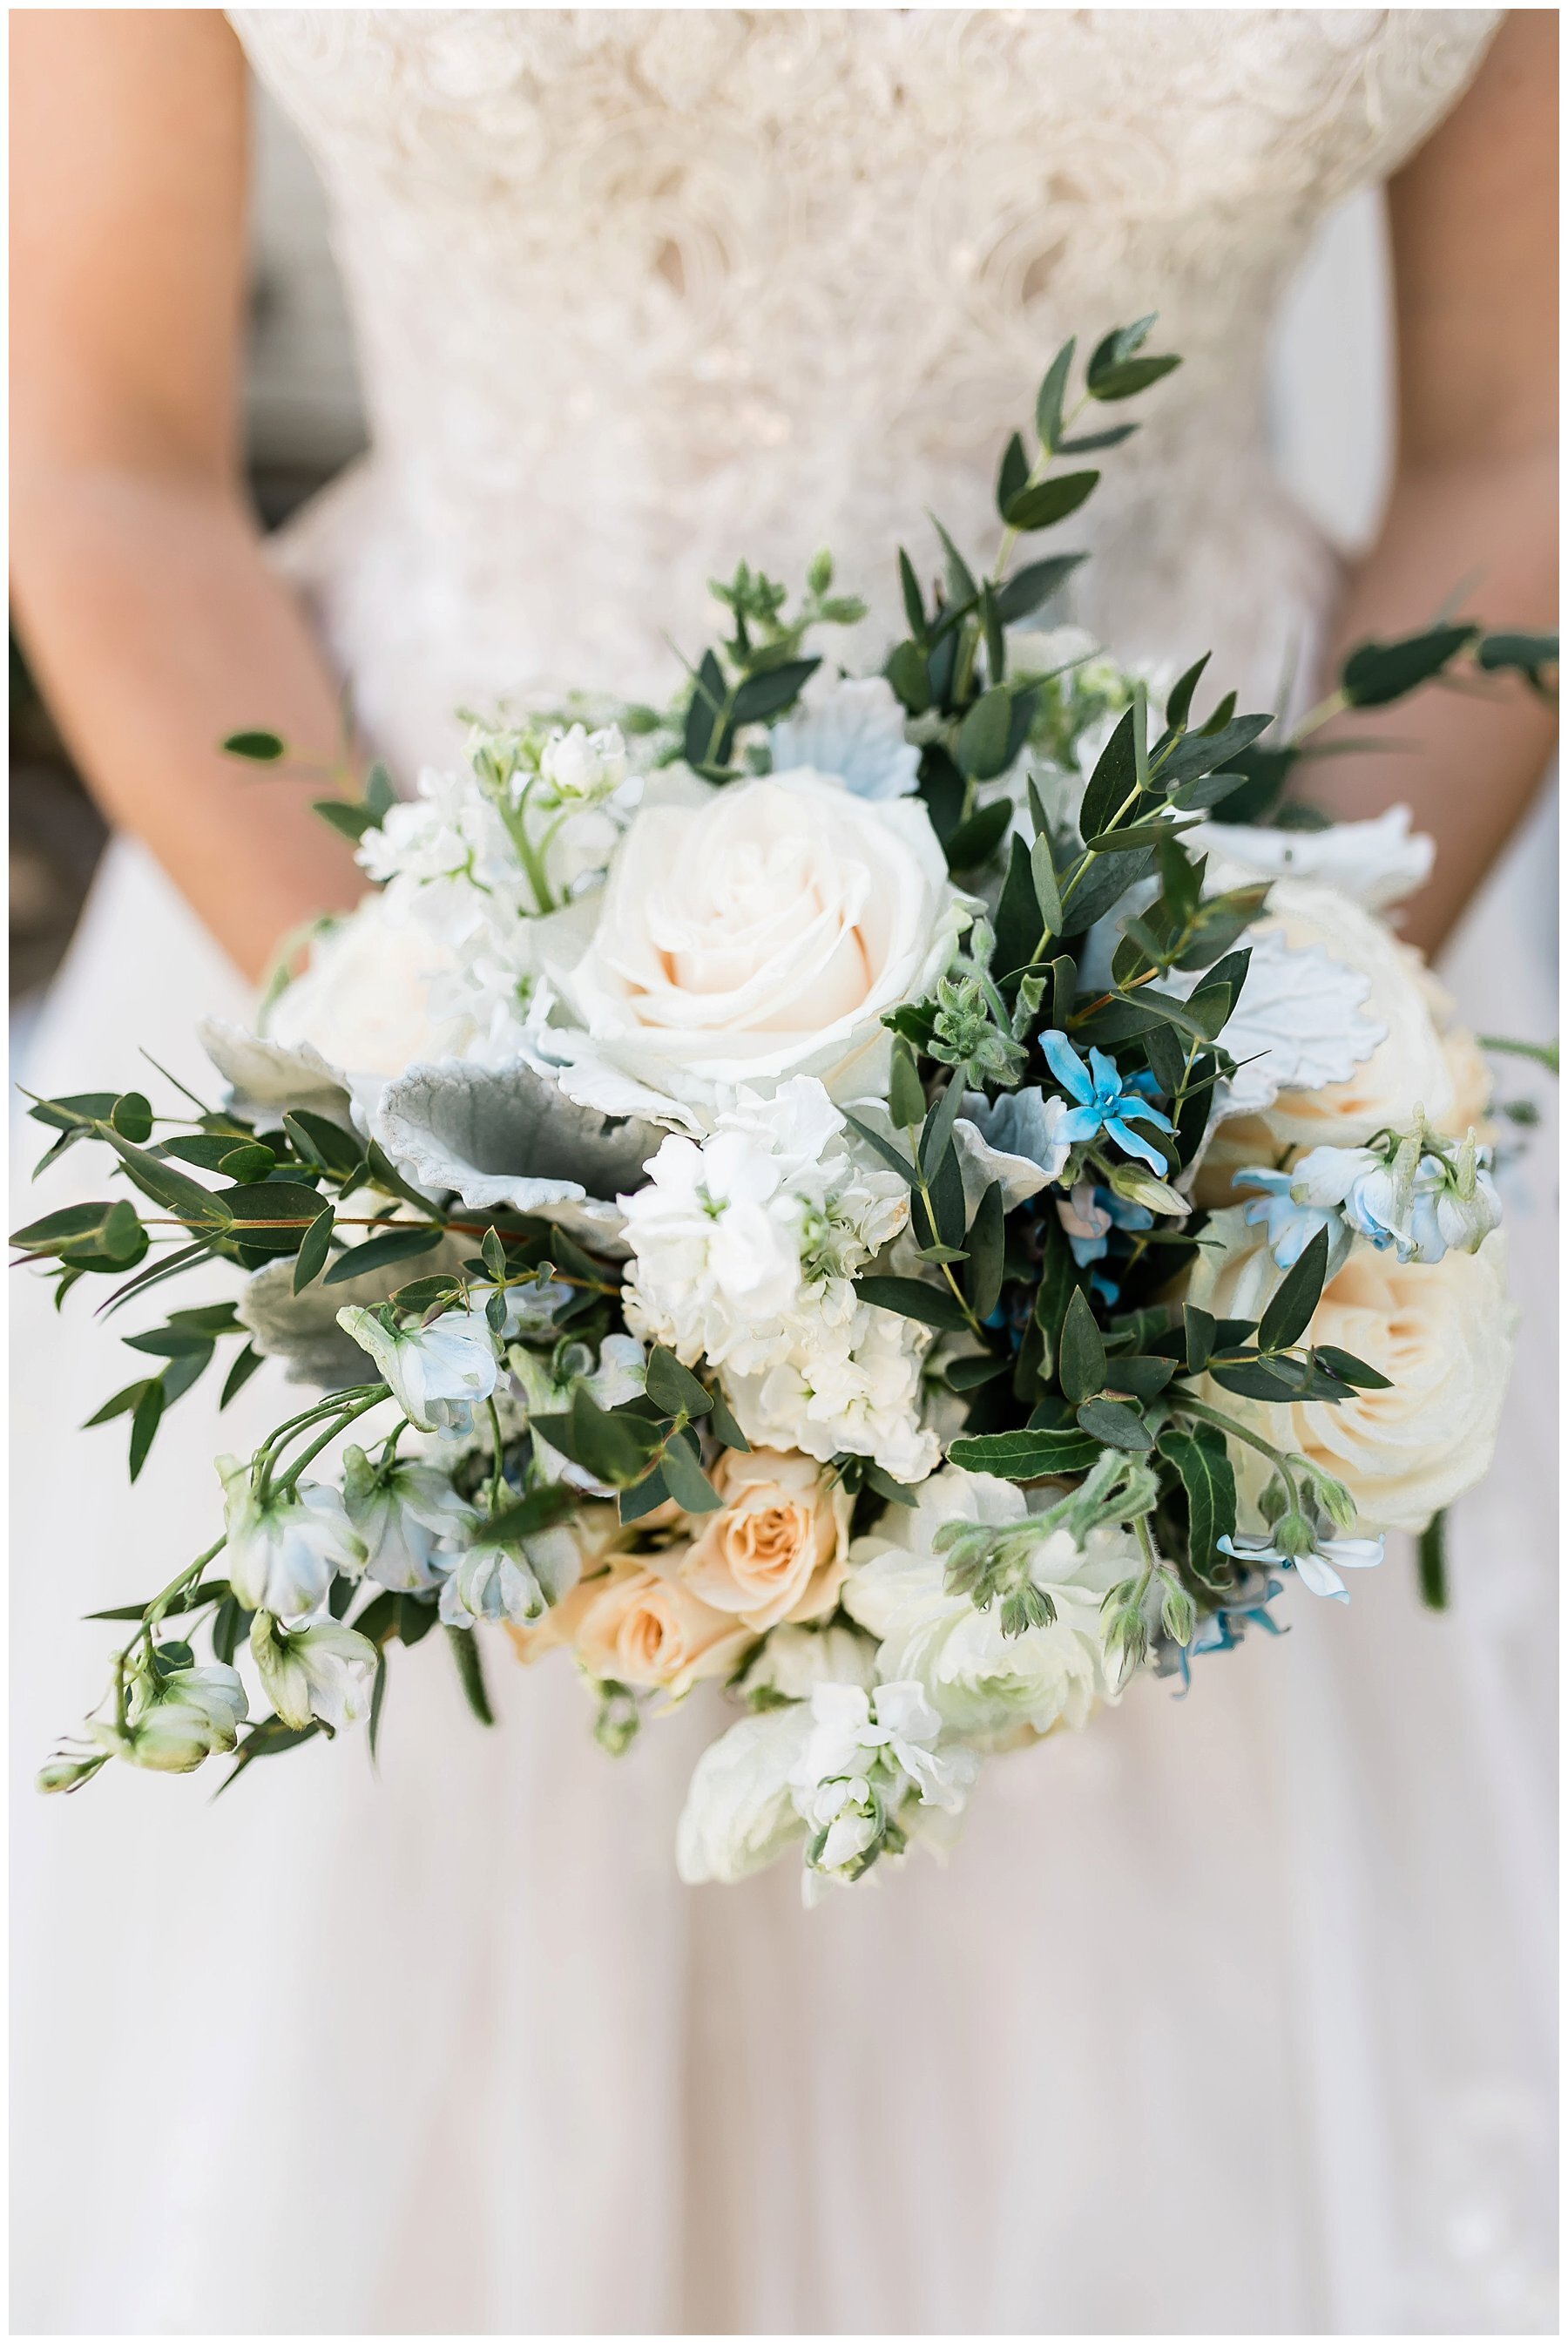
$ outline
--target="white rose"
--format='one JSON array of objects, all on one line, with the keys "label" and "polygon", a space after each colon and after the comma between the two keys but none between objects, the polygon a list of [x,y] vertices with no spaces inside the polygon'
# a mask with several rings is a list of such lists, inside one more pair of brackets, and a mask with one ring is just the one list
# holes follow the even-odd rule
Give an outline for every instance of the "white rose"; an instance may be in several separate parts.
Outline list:
[{"label": "white rose", "polygon": [[825,1682],[849,1683],[869,1688],[877,1680],[875,1642],[854,1630],[839,1625],[784,1625],[774,1629],[748,1664],[737,1688],[747,1702],[770,1694],[790,1702],[807,1701],[817,1684]]},{"label": "white rose", "polygon": [[806,1825],[792,1799],[791,1780],[813,1730],[810,1706],[803,1702],[742,1719],[705,1751],[695,1770],[677,1833],[677,1865],[681,1880],[690,1885],[710,1881],[732,1884],[772,1862],[790,1843],[805,1836]]},{"label": "white rose", "polygon": [[[1306,1339],[1343,1349],[1391,1379],[1391,1389],[1360,1391],[1345,1400],[1286,1406],[1253,1403],[1211,1386],[1208,1399],[1282,1450],[1299,1451],[1345,1483],[1367,1527],[1414,1531],[1483,1477],[1491,1461],[1510,1371],[1513,1312],[1506,1296],[1504,1240],[1500,1233],[1488,1237],[1474,1254],[1450,1250],[1438,1264],[1401,1263],[1394,1253],[1358,1245],[1323,1292]],[[1186,1296],[1217,1317],[1258,1318],[1281,1278],[1262,1232],[1235,1207],[1212,1216]],[[1232,1443],[1241,1485],[1256,1499],[1270,1472],[1265,1460]]]},{"label": "white rose", "polygon": [[653,786],[616,855],[605,890],[565,910],[541,930],[541,956],[575,1029],[552,1026],[542,1039],[565,1060],[560,1079],[568,1095],[609,1112],[648,1111],[687,1122],[725,1102],[739,1086],[771,1086],[794,1074],[817,1074],[836,1097],[869,1094],[885,1083],[890,1043],[881,1015],[925,990],[946,965],[964,916],[923,804],[910,798],[869,802],[808,769],[718,789],[673,774]]},{"label": "white rose", "polygon": [[266,1038],[289,1049],[308,1044],[348,1078],[356,1092],[371,1091],[411,1065],[463,1054],[476,1033],[473,1017],[447,1006],[440,996],[462,973],[457,951],[387,894],[372,894],[314,942],[308,966],[276,1001],[266,1021]]},{"label": "white rose", "polygon": [[878,1662],[882,1676],[919,1682],[948,1729],[981,1742],[1006,1740],[1022,1725],[1040,1734],[1059,1725],[1081,1728],[1098,1702],[1116,1700],[1116,1672],[1106,1658],[1101,1602],[1108,1589],[1141,1569],[1141,1556],[1131,1535],[1109,1524],[1091,1532],[1086,1551],[1062,1529],[1041,1532],[1030,1555],[1030,1578],[1055,1606],[1055,1621],[1010,1638],[1001,1633],[1000,1603],[981,1613],[967,1596],[946,1591],[947,1558],[934,1541],[946,1523],[969,1521],[1007,1528],[1026,1523],[1030,1508],[1022,1490],[996,1478],[948,1467],[924,1485],[913,1510],[889,1510],[877,1533],[855,1542],[841,1601],[847,1612],[882,1642]]},{"label": "white rose", "polygon": [[1268,1108],[1223,1122],[1211,1142],[1195,1186],[1199,1201],[1217,1206],[1231,1201],[1231,1176],[1245,1167],[1279,1162],[1285,1150],[1358,1145],[1383,1127],[1406,1128],[1420,1106],[1432,1128],[1460,1137],[1474,1116],[1476,1082],[1460,1037],[1445,1035],[1439,1022],[1444,997],[1414,949],[1400,942],[1381,920],[1333,888],[1283,879],[1272,887],[1268,915],[1255,934],[1280,934],[1295,952],[1319,945],[1334,961],[1363,975],[1368,987],[1359,1014],[1382,1029],[1383,1039],[1353,1067],[1349,1078],[1310,1089],[1282,1089]]}]

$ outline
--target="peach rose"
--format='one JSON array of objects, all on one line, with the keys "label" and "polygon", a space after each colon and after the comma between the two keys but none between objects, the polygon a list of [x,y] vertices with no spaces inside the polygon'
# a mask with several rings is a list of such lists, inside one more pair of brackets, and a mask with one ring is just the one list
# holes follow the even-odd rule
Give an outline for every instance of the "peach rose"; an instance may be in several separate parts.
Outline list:
[{"label": "peach rose", "polygon": [[[536,1622],[526,1624],[505,1623],[519,1660],[528,1664],[573,1642],[579,1623],[591,1603],[617,1580],[639,1567],[624,1551],[631,1534],[620,1524],[615,1504],[587,1504],[569,1521],[540,1534],[541,1541],[576,1547],[577,1556],[575,1581],[568,1558],[564,1568],[558,1561],[553,1575],[558,1586],[572,1581],[559,1599]],[[646,1521],[636,1525],[639,1531],[648,1527]]]},{"label": "peach rose", "polygon": [[709,1606],[676,1578],[651,1565],[668,1565],[678,1560],[678,1549],[669,1552],[616,1566],[609,1581],[576,1618],[574,1642],[578,1662],[591,1676],[636,1687],[664,1689],[678,1698],[700,1679],[728,1673],[756,1639],[732,1614]]},{"label": "peach rose", "polygon": [[737,1616],[748,1629],[761,1634],[779,1622],[818,1619],[832,1610],[844,1573],[850,1500],[837,1482],[829,1484],[815,1460],[763,1449],[748,1454],[726,1450],[713,1471],[714,1484],[727,1501],[723,1510],[702,1518],[699,1532],[679,1567],[680,1581],[714,1609]]}]

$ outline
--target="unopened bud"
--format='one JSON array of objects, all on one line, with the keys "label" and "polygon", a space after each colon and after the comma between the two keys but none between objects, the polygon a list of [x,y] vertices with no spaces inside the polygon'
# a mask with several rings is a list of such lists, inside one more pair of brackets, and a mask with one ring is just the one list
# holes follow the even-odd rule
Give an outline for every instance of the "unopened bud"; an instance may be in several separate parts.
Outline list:
[{"label": "unopened bud", "polygon": [[1113,1193],[1126,1201],[1135,1204],[1154,1214],[1180,1217],[1186,1217],[1191,1210],[1191,1202],[1173,1187],[1140,1166],[1119,1163],[1109,1174],[1109,1184]]}]

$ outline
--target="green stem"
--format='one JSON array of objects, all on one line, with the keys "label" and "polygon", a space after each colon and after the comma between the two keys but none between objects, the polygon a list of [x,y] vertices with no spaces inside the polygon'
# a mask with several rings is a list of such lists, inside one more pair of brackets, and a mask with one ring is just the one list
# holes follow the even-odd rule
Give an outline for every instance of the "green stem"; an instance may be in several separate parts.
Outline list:
[{"label": "green stem", "polygon": [[1301,1510],[1296,1478],[1284,1453],[1231,1417],[1182,1391],[1178,1390],[1168,1394],[1169,1405],[1176,1411],[1191,1415],[1221,1430],[1269,1459],[1278,1470],[1287,1488],[1292,1510]]},{"label": "green stem", "polygon": [[301,1454],[276,1486],[279,1492],[294,1490],[302,1472],[321,1450],[359,1417],[391,1397],[388,1387],[383,1385],[341,1412]]}]

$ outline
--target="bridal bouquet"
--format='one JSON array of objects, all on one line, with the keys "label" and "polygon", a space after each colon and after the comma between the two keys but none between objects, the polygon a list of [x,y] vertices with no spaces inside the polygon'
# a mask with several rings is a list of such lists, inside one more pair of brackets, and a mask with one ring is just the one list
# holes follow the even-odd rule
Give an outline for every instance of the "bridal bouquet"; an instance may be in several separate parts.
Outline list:
[{"label": "bridal bouquet", "polygon": [[[799,601],[745,565],[716,594],[726,621],[668,710],[583,697],[472,720],[461,768],[323,800],[377,890],[316,935],[306,971],[272,990],[255,1029],[202,1027],[223,1090],[158,1114],[140,1093],[37,1100],[54,1157],[85,1141],[108,1151],[117,1183],[15,1237],[60,1284],[115,1276],[114,1310],[212,1262],[238,1273],[230,1289],[126,1337],[140,1372],[92,1420],[128,1420],[133,1480],[166,1410],[226,1354],[225,1401],[268,1359],[312,1391],[252,1456],[218,1458],[223,1530],[158,1592],[105,1616],[129,1625],[101,1707],[43,1770],[45,1789],[76,1789],[113,1760],[177,1773],[233,1752],[236,1767],[382,1714],[391,1653],[439,1630],[485,1722],[496,1658],[577,1668],[609,1750],[713,1680],[731,1714],[699,1763],[677,1843],[682,1877],[733,1881],[797,1844],[811,1894],[952,1830],[986,1755],[1091,1721],[1146,1672],[1176,1676],[1381,1560],[1384,1531],[1422,1531],[1429,1593],[1441,1600],[1434,1521],[1486,1469],[1503,1399],[1510,1340],[1483,1060],[1420,960],[1381,916],[1430,865],[1404,813],[1331,827],[1284,794],[1319,723],[1442,677],[1543,673],[1555,643],[1451,621],[1353,652],[1328,700],[1295,727],[1204,695],[1204,663],[1137,675],[1070,631],[1032,625],[1081,556],[1012,560],[1019,542],[1076,511],[1127,423],[1076,432],[1084,406],[1120,405],[1179,362],[1145,352],[1146,319],[1096,348],[1070,415],[1070,343],[1000,461],[1000,549],[981,575],[943,532],[940,576],[897,555],[908,631],[876,673],[847,676],[805,644],[865,616],[819,558]],[[289,753],[263,732],[226,744],[263,764]]]}]

